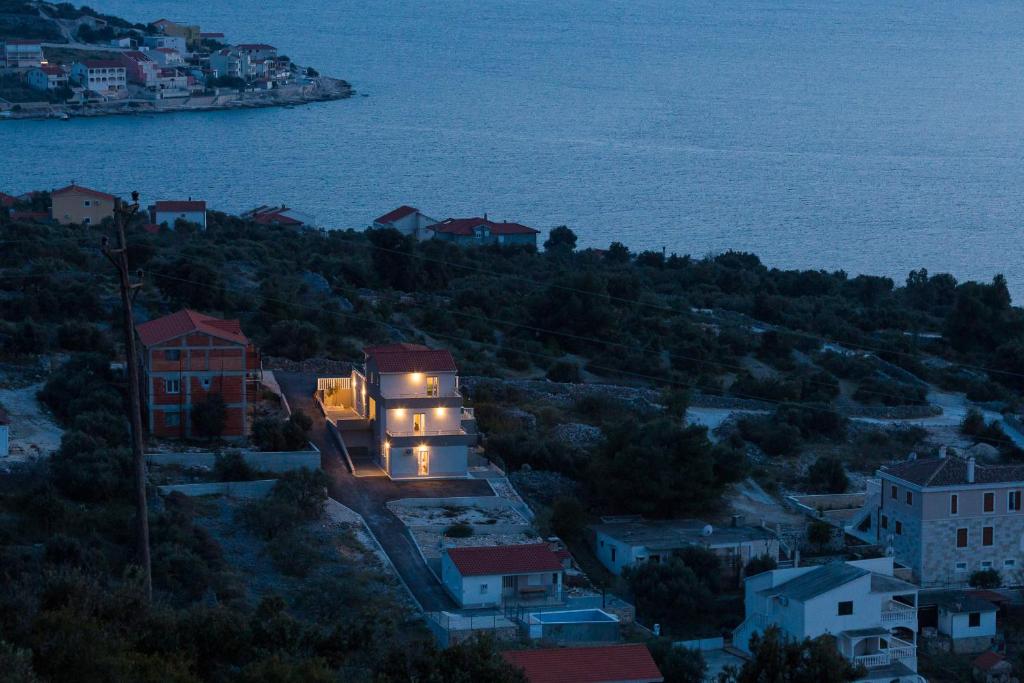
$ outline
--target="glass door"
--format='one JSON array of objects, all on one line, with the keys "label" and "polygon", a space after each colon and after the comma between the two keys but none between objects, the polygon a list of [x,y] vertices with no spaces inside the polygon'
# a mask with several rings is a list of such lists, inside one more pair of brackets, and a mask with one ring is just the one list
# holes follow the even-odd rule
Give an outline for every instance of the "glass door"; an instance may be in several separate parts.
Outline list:
[{"label": "glass door", "polygon": [[422,447],[417,450],[418,458],[418,475],[425,476],[429,474],[429,452],[426,447]]}]

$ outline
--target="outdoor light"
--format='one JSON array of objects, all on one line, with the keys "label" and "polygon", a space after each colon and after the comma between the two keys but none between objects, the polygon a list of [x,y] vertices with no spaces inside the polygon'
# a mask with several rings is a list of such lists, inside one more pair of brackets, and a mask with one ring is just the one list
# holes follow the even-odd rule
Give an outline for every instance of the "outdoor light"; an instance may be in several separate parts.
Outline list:
[{"label": "outdoor light", "polygon": [[445,408],[443,407],[436,407],[435,410],[436,415],[441,416],[445,415]]}]

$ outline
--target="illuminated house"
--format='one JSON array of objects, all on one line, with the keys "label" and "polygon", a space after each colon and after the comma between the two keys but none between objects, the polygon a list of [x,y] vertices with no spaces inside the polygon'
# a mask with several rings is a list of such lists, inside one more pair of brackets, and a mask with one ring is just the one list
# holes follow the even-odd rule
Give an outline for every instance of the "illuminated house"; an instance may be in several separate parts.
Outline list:
[{"label": "illuminated house", "polygon": [[463,408],[456,365],[450,352],[415,344],[401,343],[364,349],[365,373],[353,370],[350,378],[324,378],[319,380],[318,397],[329,420],[340,426],[342,420],[368,421],[370,433],[370,450],[378,465],[393,479],[466,477],[469,452],[477,437],[465,427],[474,420],[471,410]]}]

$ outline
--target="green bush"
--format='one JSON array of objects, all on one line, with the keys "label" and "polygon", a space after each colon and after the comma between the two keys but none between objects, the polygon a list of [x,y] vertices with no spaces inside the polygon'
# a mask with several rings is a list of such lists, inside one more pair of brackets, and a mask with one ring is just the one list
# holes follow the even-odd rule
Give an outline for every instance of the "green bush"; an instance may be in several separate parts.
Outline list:
[{"label": "green bush", "polygon": [[845,492],[850,484],[843,463],[838,458],[830,457],[819,457],[808,470],[807,479],[809,489],[814,492],[838,494]]},{"label": "green bush", "polygon": [[312,419],[300,410],[295,410],[285,421],[272,417],[266,417],[256,420],[254,424],[252,438],[261,451],[289,451],[305,449],[308,445]]},{"label": "green bush", "polygon": [[562,538],[571,540],[581,536],[586,523],[586,511],[582,503],[577,498],[561,497],[553,502],[551,514],[551,526],[553,531]]},{"label": "green bush", "polygon": [[969,578],[969,586],[982,589],[992,589],[1002,587],[1002,578],[999,572],[995,568],[984,570],[977,570],[972,573]]},{"label": "green bush", "polygon": [[323,555],[318,548],[318,541],[312,534],[302,528],[297,528],[278,535],[269,541],[267,550],[276,568],[283,574],[303,578],[307,577],[323,559]]},{"label": "green bush", "polygon": [[787,456],[797,454],[802,444],[801,434],[799,428],[787,423],[781,423],[771,418],[755,417],[748,417],[740,420],[738,424],[740,433],[743,438],[758,445],[769,456]]},{"label": "green bush", "polygon": [[191,410],[192,427],[195,434],[206,439],[214,439],[220,437],[224,430],[227,420],[227,406],[221,395],[213,393],[209,395],[202,400],[194,403]]},{"label": "green bush", "polygon": [[778,565],[777,561],[772,557],[768,555],[761,555],[753,558],[748,562],[744,570],[745,576],[751,576],[776,569]]},{"label": "green bush", "polygon": [[246,462],[241,451],[237,450],[229,450],[223,453],[216,453],[213,472],[216,479],[221,482],[238,481],[250,481],[258,478],[258,473]]},{"label": "green bush", "polygon": [[577,383],[581,382],[581,374],[579,365],[570,361],[560,360],[555,362],[547,369],[546,378],[554,382],[567,383]]},{"label": "green bush", "polygon": [[64,434],[61,445],[51,458],[51,467],[54,484],[61,493],[75,500],[97,502],[129,497],[132,491],[133,467],[131,452],[126,448],[106,446],[96,439],[80,431],[71,431]]}]

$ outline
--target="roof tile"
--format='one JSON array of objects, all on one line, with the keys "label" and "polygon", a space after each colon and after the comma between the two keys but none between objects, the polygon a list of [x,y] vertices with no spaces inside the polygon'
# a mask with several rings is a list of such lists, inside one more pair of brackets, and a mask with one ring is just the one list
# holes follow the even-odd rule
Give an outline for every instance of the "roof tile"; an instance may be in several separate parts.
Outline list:
[{"label": "roof tile", "polygon": [[665,680],[646,646],[638,643],[601,646],[507,651],[501,654],[512,666],[522,669],[529,683],[658,683]]},{"label": "roof tile", "polygon": [[447,554],[461,575],[466,576],[519,574],[539,572],[554,572],[563,569],[562,564],[557,555],[544,543],[515,545],[463,547],[446,549]]},{"label": "roof tile", "polygon": [[225,320],[187,309],[182,310],[135,326],[143,346],[150,346],[167,341],[191,332],[202,332],[230,342],[247,345],[249,342],[242,331],[238,320]]}]

